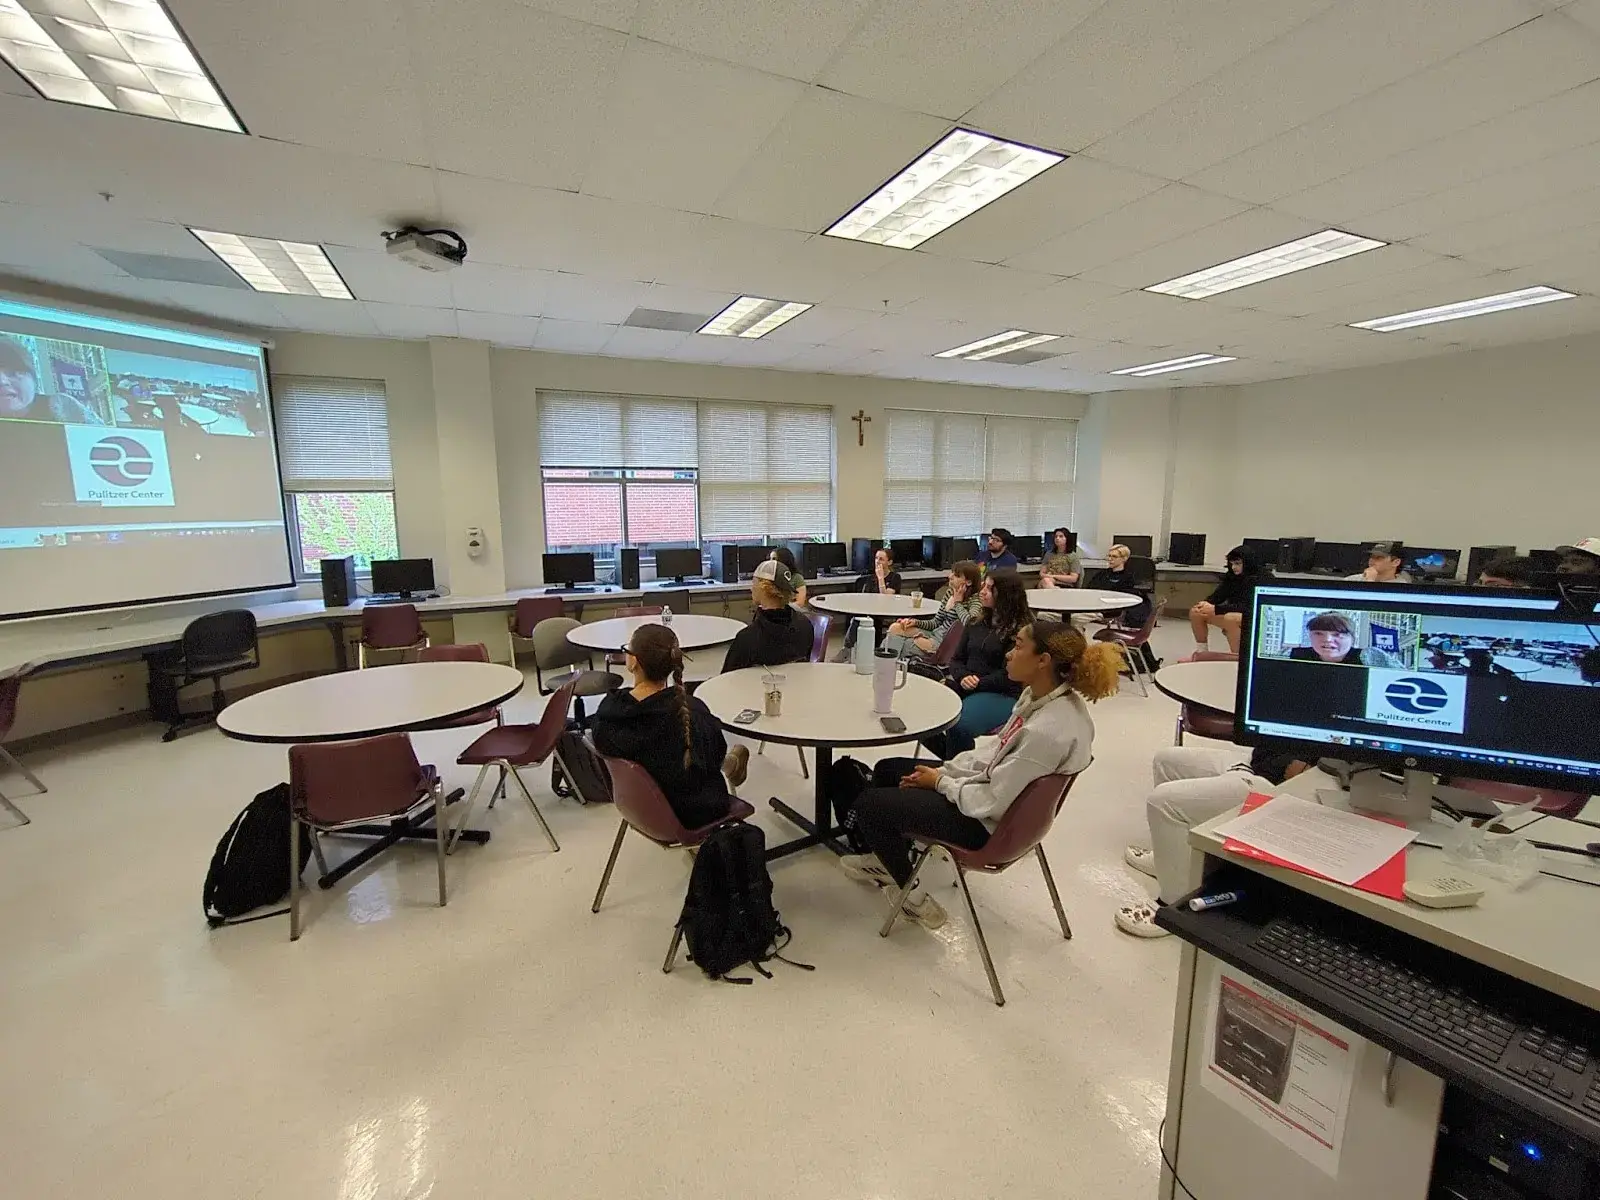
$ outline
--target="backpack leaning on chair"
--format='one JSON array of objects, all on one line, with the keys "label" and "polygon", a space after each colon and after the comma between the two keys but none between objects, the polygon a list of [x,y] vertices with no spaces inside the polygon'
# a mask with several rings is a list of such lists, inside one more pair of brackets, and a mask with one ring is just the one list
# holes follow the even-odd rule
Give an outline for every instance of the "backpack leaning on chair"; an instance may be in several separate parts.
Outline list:
[{"label": "backpack leaning on chair", "polygon": [[[281,783],[257,795],[233,821],[214,852],[203,887],[203,910],[210,927],[244,923],[287,913],[285,908],[244,918],[245,913],[282,900],[291,889],[288,859],[291,791],[288,783]],[[299,826],[299,860],[303,868],[313,855],[310,829]]]},{"label": "backpack leaning on chair", "polygon": [[786,959],[780,954],[792,937],[772,903],[772,883],[766,866],[764,833],[757,827],[740,822],[716,828],[698,848],[678,926],[687,941],[690,957],[708,977],[736,984],[752,984],[751,978],[730,977],[729,972],[747,964],[764,977],[772,977],[762,964],[775,958],[808,971],[814,967]]},{"label": "backpack leaning on chair", "polygon": [[558,739],[551,767],[551,789],[560,799],[575,798],[582,804],[610,803],[612,799],[610,775],[603,761],[584,732],[568,729]]}]

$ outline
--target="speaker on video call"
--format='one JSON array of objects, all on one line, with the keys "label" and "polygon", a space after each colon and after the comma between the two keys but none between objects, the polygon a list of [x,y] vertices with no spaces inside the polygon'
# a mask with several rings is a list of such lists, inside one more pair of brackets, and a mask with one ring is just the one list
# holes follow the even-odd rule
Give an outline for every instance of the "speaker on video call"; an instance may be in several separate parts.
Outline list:
[{"label": "speaker on video call", "polygon": [[325,607],[349,607],[357,595],[355,565],[353,557],[320,560],[323,600]]},{"label": "speaker on video call", "polygon": [[625,590],[635,590],[640,588],[640,553],[638,548],[624,548],[618,549],[618,586]]}]

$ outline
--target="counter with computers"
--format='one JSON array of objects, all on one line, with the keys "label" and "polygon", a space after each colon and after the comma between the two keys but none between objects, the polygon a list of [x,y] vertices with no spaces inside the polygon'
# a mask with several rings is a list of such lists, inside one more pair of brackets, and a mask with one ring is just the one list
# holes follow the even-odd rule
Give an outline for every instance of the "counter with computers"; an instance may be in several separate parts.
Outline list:
[{"label": "counter with computers", "polygon": [[[1290,753],[1315,765],[1277,790],[1305,800],[1409,824],[1419,835],[1403,857],[1349,887],[1269,861],[1215,831],[1233,812],[1191,831],[1190,895],[1167,898],[1156,923],[1183,938],[1163,1145],[1162,1196],[1270,1200],[1290,1196],[1340,1200],[1555,1200],[1600,1195],[1600,867],[1588,844],[1600,834],[1583,816],[1500,815],[1474,780],[1589,793],[1600,789],[1600,653],[1594,631],[1596,594],[1278,580],[1255,590],[1236,697],[1236,740]],[[1461,798],[1550,848],[1532,852],[1539,873],[1520,887],[1447,856],[1443,846],[1464,834]],[[1453,879],[1447,894],[1484,893],[1471,907],[1433,908],[1394,895],[1402,882],[1423,900],[1430,881]],[[1306,853],[1341,854],[1352,841],[1348,832]]]}]

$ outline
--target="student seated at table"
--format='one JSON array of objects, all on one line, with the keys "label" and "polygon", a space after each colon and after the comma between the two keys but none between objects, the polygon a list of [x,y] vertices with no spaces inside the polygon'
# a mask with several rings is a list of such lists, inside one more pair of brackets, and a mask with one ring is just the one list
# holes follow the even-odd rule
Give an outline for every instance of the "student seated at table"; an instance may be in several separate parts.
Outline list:
[{"label": "student seated at table", "polygon": [[1387,651],[1371,647],[1363,648],[1356,647],[1356,633],[1348,618],[1338,612],[1324,612],[1310,619],[1305,625],[1308,645],[1291,648],[1288,657],[1294,660],[1392,668],[1403,665]]},{"label": "student seated at table", "polygon": [[1475,586],[1529,589],[1533,587],[1538,570],[1532,558],[1520,556],[1501,556],[1485,564],[1475,582]]},{"label": "student seated at table", "polygon": [[1369,551],[1368,567],[1362,572],[1348,576],[1347,580],[1358,581],[1401,583],[1412,583],[1415,579],[1401,569],[1404,563],[1402,543],[1396,541],[1381,541],[1373,544]]},{"label": "student seated at table", "polygon": [[730,755],[721,726],[701,700],[689,695],[683,683],[684,657],[674,630],[662,625],[642,625],[635,630],[625,654],[626,668],[635,680],[632,689],[607,692],[590,726],[594,744],[601,754],[635,761],[654,779],[680,821],[692,830],[726,817],[732,803],[723,772],[741,778],[749,750],[740,746],[741,755]]},{"label": "student seated at table", "polygon": [[1031,621],[1024,585],[1014,570],[986,574],[979,591],[981,610],[979,617],[965,626],[956,654],[946,672],[946,681],[962,698],[962,711],[956,725],[946,734],[943,749],[950,756],[973,748],[976,738],[997,728],[1005,721],[1023,686],[1009,675],[1006,661],[1018,632]]},{"label": "student seated at table", "polygon": [[[1124,852],[1124,860],[1135,869],[1158,880],[1160,903],[1171,903],[1186,894],[1189,857],[1188,830],[1241,805],[1251,792],[1271,793],[1276,786],[1309,768],[1307,764],[1288,755],[1259,748],[1249,755],[1241,746],[1218,749],[1185,746],[1158,750],[1151,765],[1154,787],[1145,804],[1150,836],[1150,847],[1131,845]],[[1168,934],[1153,923],[1156,905],[1149,902],[1123,906],[1113,916],[1117,929],[1137,937],[1158,938]]]},{"label": "student seated at table", "polygon": [[1087,589],[1121,592],[1136,595],[1141,603],[1120,611],[1119,616],[1123,624],[1136,627],[1142,626],[1150,615],[1151,603],[1148,585],[1136,583],[1127,568],[1131,555],[1130,547],[1122,544],[1114,544],[1107,551],[1108,566],[1093,572],[1085,585]]},{"label": "student seated at table", "polygon": [[1600,537],[1588,537],[1579,540],[1575,545],[1557,547],[1557,553],[1562,556],[1555,571],[1559,574],[1570,574],[1587,575],[1600,574]]},{"label": "student seated at table", "polygon": [[751,582],[752,597],[756,607],[751,622],[735,636],[726,653],[722,670],[726,672],[754,666],[770,666],[808,660],[814,639],[814,627],[806,615],[792,606],[797,588],[797,577],[778,560],[770,558],[758,565]]},{"label": "student seated at table", "polygon": [[[851,590],[856,593],[885,595],[889,596],[901,594],[903,583],[901,575],[895,570],[892,552],[886,547],[879,547],[874,554],[872,572],[858,577]],[[852,619],[846,626],[843,644],[834,661],[841,662],[850,660],[855,642],[855,625]],[[886,622],[874,619],[874,633],[875,641],[880,638],[886,626]]]},{"label": "student seated at table", "polygon": [[[883,886],[903,886],[911,877],[913,839],[931,837],[973,850],[982,848],[1009,807],[1033,781],[1047,774],[1077,774],[1091,763],[1094,726],[1085,703],[1117,693],[1121,654],[1117,646],[1090,643],[1070,623],[1048,620],[1021,626],[1006,657],[1005,671],[1020,694],[998,735],[936,767],[899,758],[880,761],[874,770],[874,785],[855,800],[857,827],[873,853],[841,857],[841,868],[854,879]],[[947,919],[942,908],[920,885],[903,901],[903,912],[927,928],[938,929]]]},{"label": "student seated at table", "polygon": [[988,570],[1010,569],[1015,570],[1020,567],[1020,560],[1011,549],[1013,534],[1005,527],[997,527],[989,532],[985,547],[981,549],[976,559],[977,565]]},{"label": "student seated at table", "polygon": [[1253,588],[1268,576],[1255,550],[1240,544],[1227,553],[1225,574],[1217,587],[1204,599],[1190,608],[1189,617],[1197,652],[1208,650],[1210,628],[1217,627],[1223,631],[1230,653],[1239,653],[1243,616]]},{"label": "student seated at table", "polygon": [[787,567],[793,576],[796,583],[796,591],[792,603],[803,608],[807,604],[808,593],[793,552],[787,547],[776,547],[769,557],[775,559]]},{"label": "student seated at table", "polygon": [[904,657],[927,658],[936,654],[949,630],[956,624],[968,624],[982,613],[978,592],[981,586],[981,573],[975,562],[967,560],[955,564],[947,573],[947,583],[935,597],[940,603],[938,610],[929,617],[921,619],[905,618],[894,622],[880,645],[880,650],[886,649]]},{"label": "student seated at table", "polygon": [[1066,588],[1077,587],[1082,576],[1080,552],[1074,549],[1068,550],[1072,538],[1066,528],[1058,528],[1051,533],[1051,546],[1042,563],[1040,576],[1041,586],[1047,588],[1061,587]]}]

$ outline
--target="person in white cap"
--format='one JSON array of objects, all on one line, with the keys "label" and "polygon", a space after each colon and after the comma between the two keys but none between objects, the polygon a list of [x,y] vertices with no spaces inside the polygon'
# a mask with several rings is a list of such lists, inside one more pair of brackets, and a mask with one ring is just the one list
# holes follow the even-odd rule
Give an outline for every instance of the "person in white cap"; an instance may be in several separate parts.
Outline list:
[{"label": "person in white cap", "polygon": [[1557,574],[1600,575],[1600,537],[1585,537],[1574,544],[1557,547],[1557,553],[1562,556],[1557,568]]},{"label": "person in white cap", "polygon": [[770,558],[758,565],[752,580],[752,597],[756,607],[751,623],[736,635],[725,656],[723,672],[754,666],[771,666],[808,660],[813,645],[814,628],[807,616],[791,606],[798,586],[797,576],[780,561]]}]

